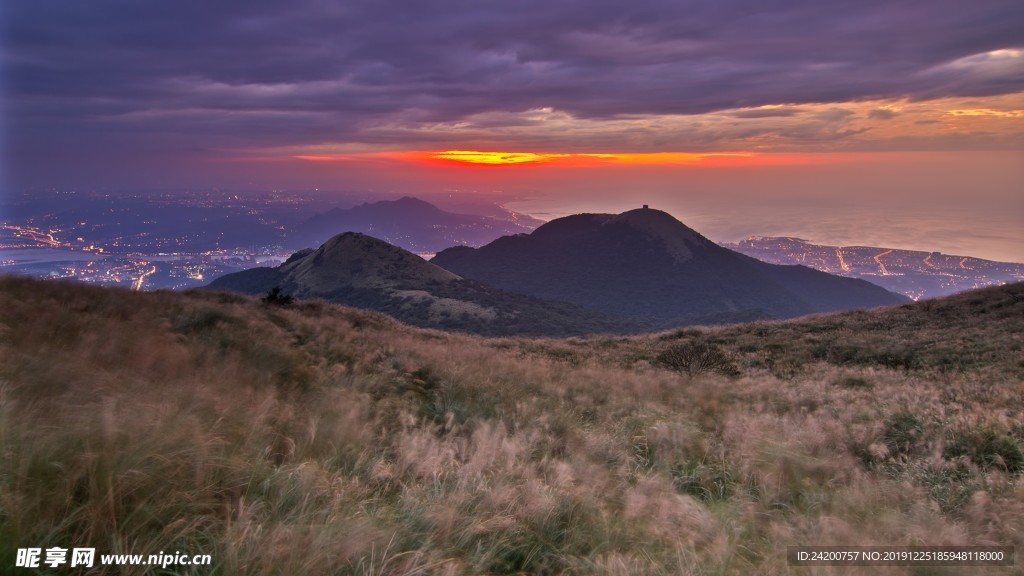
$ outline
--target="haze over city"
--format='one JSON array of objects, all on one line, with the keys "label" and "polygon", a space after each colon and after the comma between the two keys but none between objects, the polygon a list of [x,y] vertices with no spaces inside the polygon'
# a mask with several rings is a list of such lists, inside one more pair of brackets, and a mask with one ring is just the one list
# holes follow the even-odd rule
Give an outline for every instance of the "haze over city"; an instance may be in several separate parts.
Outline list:
[{"label": "haze over city", "polygon": [[798,236],[827,245],[866,244],[951,253],[1024,262],[1024,29],[1024,7],[1018,2],[855,2],[584,3],[348,2],[338,5],[310,0],[284,4],[274,2],[141,4],[57,2],[8,4],[3,7],[3,193],[7,195],[35,189],[80,190],[189,189],[292,190],[323,195],[353,191],[365,196],[479,199],[545,219],[580,212],[619,212],[646,203],[667,211],[718,242],[733,242],[750,235]]}]

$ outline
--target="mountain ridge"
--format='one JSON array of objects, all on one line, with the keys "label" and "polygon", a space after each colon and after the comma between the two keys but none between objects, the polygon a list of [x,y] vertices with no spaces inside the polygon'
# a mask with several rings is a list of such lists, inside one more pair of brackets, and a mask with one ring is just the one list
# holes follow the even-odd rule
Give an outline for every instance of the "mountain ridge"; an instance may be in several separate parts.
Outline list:
[{"label": "mountain ridge", "polygon": [[448,212],[429,202],[410,196],[405,196],[398,199],[364,203],[348,209],[336,208],[309,218],[295,229],[291,243],[294,247],[318,246],[341,232],[358,232],[372,235],[409,251],[419,253],[433,253],[454,245],[482,245],[504,235],[533,231],[530,219],[515,221],[486,216]]},{"label": "mountain ridge", "polygon": [[563,336],[597,332],[629,332],[637,330],[631,323],[616,320],[570,303],[550,301],[526,295],[510,293],[463,278],[403,249],[371,236],[355,232],[345,232],[330,239],[317,249],[299,251],[278,268],[256,268],[218,278],[208,285],[208,289],[233,291],[253,295],[265,294],[274,287],[295,298],[317,298],[333,302],[387,313],[399,320],[416,326],[497,335]]},{"label": "mountain ridge", "polygon": [[661,210],[643,208],[618,214],[582,214],[553,220],[530,234],[503,238],[477,249],[455,248],[440,252],[431,261],[455,273],[509,291],[576,303],[582,306],[658,328],[697,322],[709,317],[758,317],[787,318],[811,313],[904,303],[908,300],[862,280],[840,278],[807,268],[774,266],[721,247]]}]

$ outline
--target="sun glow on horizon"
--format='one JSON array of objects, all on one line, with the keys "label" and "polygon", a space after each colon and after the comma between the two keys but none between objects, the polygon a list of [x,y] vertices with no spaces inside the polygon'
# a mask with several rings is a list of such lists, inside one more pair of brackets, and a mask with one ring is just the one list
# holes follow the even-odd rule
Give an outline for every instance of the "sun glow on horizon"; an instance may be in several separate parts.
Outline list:
[{"label": "sun glow on horizon", "polygon": [[556,153],[512,152],[490,151],[456,150],[441,151],[421,153],[426,155],[429,159],[444,160],[462,163],[492,165],[504,165],[549,162],[554,160],[568,158],[572,154]]},{"label": "sun glow on horizon", "polygon": [[556,168],[643,167],[703,166],[708,167],[731,167],[812,164],[839,160],[846,155],[839,153],[818,154],[734,151],[726,152],[628,152],[624,153],[598,152],[588,153],[504,151],[452,149],[448,150],[433,150],[345,153],[338,154],[322,153],[290,154],[290,158],[318,163],[379,162],[395,161],[427,165],[459,167],[544,166]]},{"label": "sun glow on horizon", "polygon": [[659,165],[715,163],[724,160],[751,159],[760,155],[749,152],[696,153],[676,152],[622,153],[554,153],[454,150],[417,152],[408,154],[415,158],[463,164],[493,166],[527,164],[555,164],[567,166],[606,165],[612,164]]}]

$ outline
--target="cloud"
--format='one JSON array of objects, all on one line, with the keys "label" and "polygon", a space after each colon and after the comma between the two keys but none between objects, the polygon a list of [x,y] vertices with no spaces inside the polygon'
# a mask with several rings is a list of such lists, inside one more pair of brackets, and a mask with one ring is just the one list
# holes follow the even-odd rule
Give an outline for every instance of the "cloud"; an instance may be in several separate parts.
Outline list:
[{"label": "cloud", "polygon": [[[922,100],[1021,93],[1023,89],[1024,2],[995,0],[968,5],[959,0],[936,0],[924,11],[917,2],[890,0],[851,2],[728,0],[714,3],[666,0],[627,4],[605,0],[491,2],[476,0],[354,0],[348,1],[144,2],[51,0],[6,4],[2,52],[8,113],[8,145],[30,155],[63,139],[69,149],[87,143],[97,149],[132,147],[143,140],[187,148],[262,147],[322,143],[392,145],[391,137],[416,135],[443,140],[442,127],[458,130],[471,120],[478,137],[500,140],[505,132],[560,123],[600,121],[614,127],[619,120],[729,112],[740,124],[729,132],[759,131],[742,122],[799,117],[799,105],[894,99]],[[678,142],[680,134],[665,134],[652,122],[600,138],[626,147]],[[564,119],[524,119],[535,110],[552,110]],[[694,126],[698,138],[716,138],[707,126]],[[856,135],[858,129],[833,129],[832,135]],[[882,112],[866,112],[869,119],[880,120]],[[599,130],[590,124],[581,138]]]},{"label": "cloud", "polygon": [[852,116],[857,115],[855,111],[843,108],[833,107],[819,112],[815,114],[815,117],[826,123],[833,123],[842,121]]},{"label": "cloud", "polygon": [[800,112],[796,108],[779,106],[765,106],[757,108],[740,110],[730,114],[734,117],[747,119],[756,118],[767,118],[790,117],[798,114]]}]

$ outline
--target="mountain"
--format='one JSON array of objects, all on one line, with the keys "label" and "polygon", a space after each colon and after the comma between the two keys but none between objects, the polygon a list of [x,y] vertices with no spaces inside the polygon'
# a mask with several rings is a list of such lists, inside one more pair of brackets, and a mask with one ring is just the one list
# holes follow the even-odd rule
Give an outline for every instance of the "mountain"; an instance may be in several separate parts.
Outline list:
[{"label": "mountain", "polygon": [[332,238],[318,248],[299,251],[278,268],[256,268],[220,277],[207,287],[260,296],[275,287],[296,298],[317,298],[346,305],[383,312],[411,325],[494,335],[560,336],[604,332],[626,332],[636,330],[635,326],[568,303],[546,301],[533,297],[509,293],[462,278],[429,262],[414,254],[376,238],[359,233],[346,232]]},{"label": "mountain", "polygon": [[917,299],[945,296],[972,289],[1024,280],[1024,264],[992,261],[972,257],[894,248],[863,246],[841,246],[819,245],[799,238],[787,237],[751,237],[740,242],[723,246],[766,262],[777,264],[799,264],[836,275],[863,279],[892,291]]},{"label": "mountain", "polygon": [[582,214],[554,220],[536,229],[532,234],[503,237],[481,248],[455,247],[439,252],[432,262],[459,275],[506,290],[546,298],[566,301],[658,329],[684,324],[737,322],[762,318],[788,318],[812,313],[900,304],[908,300],[865,281],[834,276],[805,267],[772,265],[718,246],[663,211],[645,208],[618,214]]},{"label": "mountain", "polygon": [[411,197],[404,197],[398,200],[367,203],[348,209],[336,208],[308,219],[294,231],[290,244],[296,246],[316,246],[339,233],[349,231],[370,234],[407,250],[418,253],[433,253],[454,245],[480,246],[504,235],[531,232],[538,221],[509,212],[509,220],[486,216],[450,213],[424,201]]}]

